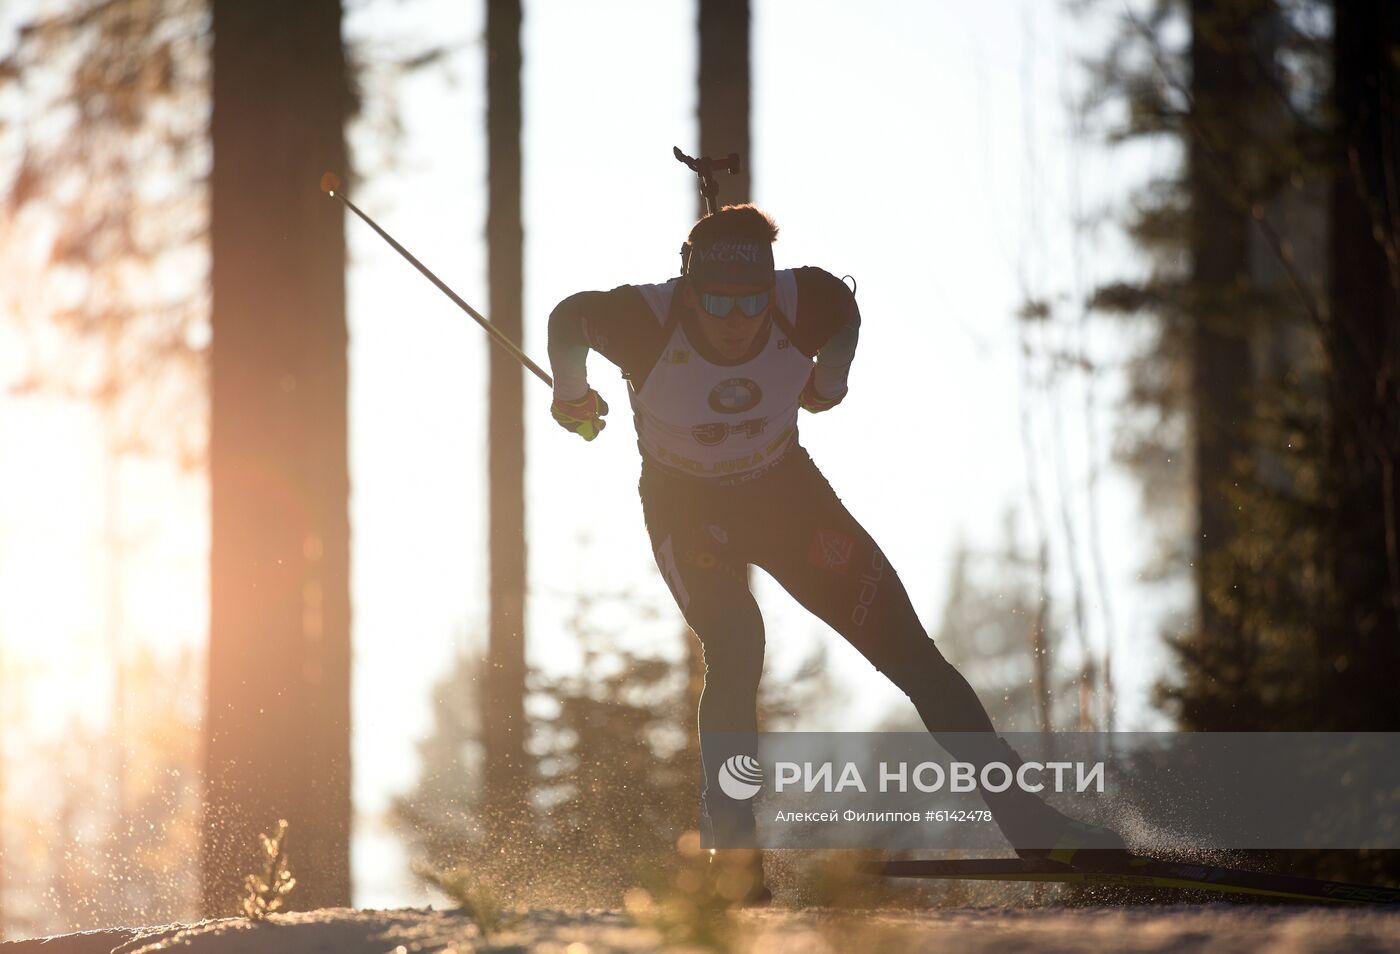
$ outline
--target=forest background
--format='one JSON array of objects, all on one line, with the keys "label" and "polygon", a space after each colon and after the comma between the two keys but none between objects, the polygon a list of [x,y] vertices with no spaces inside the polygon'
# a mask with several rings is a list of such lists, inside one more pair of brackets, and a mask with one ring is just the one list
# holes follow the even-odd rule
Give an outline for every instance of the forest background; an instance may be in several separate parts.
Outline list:
[{"label": "forest background", "polygon": [[[203,5],[192,0],[9,1],[0,10],[0,184],[6,199],[0,279],[0,917],[13,937],[224,909],[256,835],[289,813],[309,877],[297,904],[421,902],[407,857],[477,851],[501,805],[524,801],[534,813],[521,839],[578,856],[607,845],[657,853],[693,808],[688,722],[695,652],[653,568],[640,518],[622,385],[596,357],[590,374],[615,409],[613,430],[586,446],[547,420],[547,392],[493,352],[484,335],[314,186],[326,167],[346,171],[351,197],[540,359],[545,315],[567,293],[672,276],[680,238],[698,213],[693,181],[668,153],[743,151],[752,172],[722,194],[763,204],[783,226],[777,259],[856,276],[865,325],[850,398],[833,415],[803,421],[803,439],[842,496],[893,557],[931,633],[981,690],[1003,728],[1393,729],[1400,579],[1397,522],[1396,15],[1381,4],[1246,0],[1139,3],[878,4],[856,13],[837,3],[555,4],[392,2]],[[845,730],[911,726],[907,703],[855,655],[755,573],[770,632],[768,725]],[[628,782],[657,813],[646,836],[604,822]],[[601,758],[629,770],[600,778]]]}]

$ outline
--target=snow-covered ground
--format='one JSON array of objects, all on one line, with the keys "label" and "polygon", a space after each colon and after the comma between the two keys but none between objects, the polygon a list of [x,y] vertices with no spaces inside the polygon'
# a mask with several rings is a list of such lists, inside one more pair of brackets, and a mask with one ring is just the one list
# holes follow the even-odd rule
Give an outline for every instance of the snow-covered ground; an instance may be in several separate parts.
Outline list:
[{"label": "snow-covered ground", "polygon": [[[757,954],[842,954],[853,951],[883,954],[940,950],[964,952],[1269,952],[1273,954],[1400,951],[1400,912],[1277,908],[1214,905],[1200,906],[1005,910],[980,908],[908,912],[773,908],[733,913],[733,953]],[[496,951],[584,954],[686,950],[664,946],[655,931],[633,925],[618,912],[534,909],[516,927],[484,941],[469,920],[458,913],[428,909],[377,911],[337,909],[274,916],[259,925],[240,919],[224,919],[187,926],[111,930],[0,945],[5,954],[152,954],[163,950],[198,954],[302,954],[308,952],[367,954]]]}]

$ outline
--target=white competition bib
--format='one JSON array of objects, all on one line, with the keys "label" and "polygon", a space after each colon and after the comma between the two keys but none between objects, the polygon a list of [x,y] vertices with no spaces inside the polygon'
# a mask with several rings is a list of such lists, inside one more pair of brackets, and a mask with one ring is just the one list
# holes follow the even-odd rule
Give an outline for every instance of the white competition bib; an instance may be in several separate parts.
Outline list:
[{"label": "white competition bib", "polygon": [[[717,365],[709,362],[692,346],[680,322],[676,322],[662,353],[640,388],[630,391],[641,449],[650,460],[674,471],[705,478],[738,478],[761,471],[781,457],[795,436],[800,395],[815,362],[795,346],[777,321],[769,326],[767,342],[760,353],[743,364]],[[791,269],[776,272],[776,304],[791,328],[796,318],[796,282]],[[662,325],[666,323],[678,279],[662,285],[636,286]]]}]

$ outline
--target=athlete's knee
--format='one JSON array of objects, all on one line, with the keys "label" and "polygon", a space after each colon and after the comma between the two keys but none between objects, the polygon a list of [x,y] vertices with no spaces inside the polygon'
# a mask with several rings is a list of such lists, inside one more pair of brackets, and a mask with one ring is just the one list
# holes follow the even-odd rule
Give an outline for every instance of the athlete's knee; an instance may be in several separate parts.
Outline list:
[{"label": "athlete's knee", "polygon": [[728,659],[719,663],[707,662],[704,678],[705,690],[716,694],[722,698],[741,702],[756,699],[762,674],[762,656],[748,656],[741,659],[733,660]]},{"label": "athlete's knee", "polygon": [[761,677],[764,658],[764,645],[762,633],[750,631],[742,634],[730,632],[724,639],[711,639],[703,643],[703,657],[706,686],[723,686],[733,691],[756,690]]},{"label": "athlete's knee", "polygon": [[895,685],[911,697],[936,689],[957,673],[954,667],[948,662],[932,639],[921,631],[890,642],[880,650],[872,661]]},{"label": "athlete's knee", "polygon": [[755,645],[737,645],[729,641],[719,642],[712,640],[704,646],[704,679],[699,716],[702,731],[724,730],[737,731],[752,731],[756,729],[756,711],[763,661],[761,640]]},{"label": "athlete's knee", "polygon": [[686,614],[687,621],[701,642],[707,685],[717,682],[741,686],[751,683],[756,685],[760,677],[764,658],[765,637],[762,619],[756,604],[750,598],[725,605],[706,604],[692,605],[692,611]]}]

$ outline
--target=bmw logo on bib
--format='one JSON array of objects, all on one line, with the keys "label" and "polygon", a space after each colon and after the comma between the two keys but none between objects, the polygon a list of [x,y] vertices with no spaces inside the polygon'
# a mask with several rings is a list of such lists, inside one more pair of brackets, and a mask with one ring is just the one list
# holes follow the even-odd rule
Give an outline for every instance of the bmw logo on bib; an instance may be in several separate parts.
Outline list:
[{"label": "bmw logo on bib", "polygon": [[751,380],[742,378],[731,378],[723,381],[710,392],[709,403],[712,410],[722,413],[740,413],[750,410],[760,402],[763,394],[757,383]]}]

